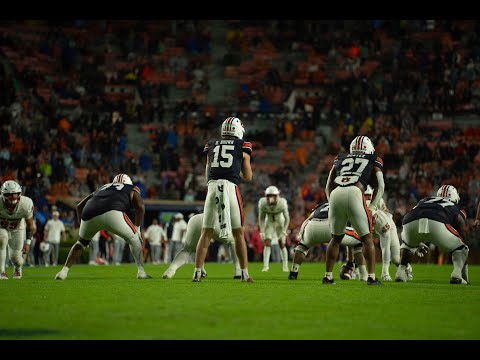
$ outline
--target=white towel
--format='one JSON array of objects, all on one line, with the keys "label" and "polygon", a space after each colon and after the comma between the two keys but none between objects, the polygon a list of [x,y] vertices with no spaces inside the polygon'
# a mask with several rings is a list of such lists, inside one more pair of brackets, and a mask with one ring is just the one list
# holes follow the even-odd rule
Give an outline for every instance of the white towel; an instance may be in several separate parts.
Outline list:
[{"label": "white towel", "polygon": [[428,218],[422,218],[420,219],[419,220],[419,225],[418,232],[421,234],[428,234],[429,232],[429,223]]},{"label": "white towel", "polygon": [[218,210],[220,229],[219,236],[221,240],[226,240],[232,231],[231,223],[229,195],[230,185],[229,181],[221,179],[216,181],[216,198],[218,199],[217,204],[217,212]]}]

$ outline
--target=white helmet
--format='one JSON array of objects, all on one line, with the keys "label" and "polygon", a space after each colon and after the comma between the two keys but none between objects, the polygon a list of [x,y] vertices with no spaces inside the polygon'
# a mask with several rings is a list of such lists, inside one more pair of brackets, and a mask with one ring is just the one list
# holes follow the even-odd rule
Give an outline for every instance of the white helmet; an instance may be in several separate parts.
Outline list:
[{"label": "white helmet", "polygon": [[375,150],[374,146],[370,139],[366,136],[356,136],[350,145],[350,154],[359,153],[372,154],[376,151]]},{"label": "white helmet", "polygon": [[231,136],[236,137],[239,139],[243,139],[244,134],[245,130],[241,120],[235,117],[229,117],[223,121],[221,128],[221,136]]},{"label": "white helmet", "polygon": [[121,183],[126,184],[133,185],[133,183],[130,177],[126,174],[117,174],[113,179],[112,183]]},{"label": "white helmet", "polygon": [[449,200],[454,203],[458,204],[460,200],[460,197],[455,187],[451,185],[443,185],[438,189],[437,194],[437,196],[440,197],[445,198]]},{"label": "white helmet", "polygon": [[[366,197],[366,202],[367,206],[369,206],[371,202],[374,190],[370,185],[367,185],[367,188],[364,193],[365,199]],[[368,195],[368,199],[367,197]]]},{"label": "white helmet", "polygon": [[20,200],[22,189],[20,185],[16,182],[12,180],[6,180],[2,185],[0,190],[2,199],[4,202],[8,210],[12,211],[17,205]]},{"label": "white helmet", "polygon": [[266,188],[265,192],[265,196],[272,195],[279,195],[280,193],[279,189],[275,186],[270,186]]}]

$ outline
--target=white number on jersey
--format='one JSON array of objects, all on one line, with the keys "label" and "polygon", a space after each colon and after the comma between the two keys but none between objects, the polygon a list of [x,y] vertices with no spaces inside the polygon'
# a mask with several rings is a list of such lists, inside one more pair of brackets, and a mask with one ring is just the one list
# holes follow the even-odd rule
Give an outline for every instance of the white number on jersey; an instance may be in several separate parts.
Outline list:
[{"label": "white number on jersey", "polygon": [[364,158],[346,158],[341,162],[342,167],[339,176],[335,177],[335,182],[341,186],[349,185],[357,183],[363,171],[369,163],[369,160]]},{"label": "white number on jersey", "polygon": [[446,207],[455,205],[454,203],[444,198],[440,197],[433,197],[433,198],[425,202],[426,203],[435,203],[445,208]]},{"label": "white number on jersey", "polygon": [[232,151],[235,149],[234,145],[216,145],[213,150],[214,154],[214,156],[213,160],[211,164],[211,167],[215,167],[230,168],[233,164],[233,155],[228,151]]},{"label": "white number on jersey", "polygon": [[124,186],[124,184],[120,183],[114,183],[116,184],[111,183],[110,184],[106,184],[102,186],[99,190],[100,191],[104,190],[112,186],[114,186],[117,190],[121,190]]}]

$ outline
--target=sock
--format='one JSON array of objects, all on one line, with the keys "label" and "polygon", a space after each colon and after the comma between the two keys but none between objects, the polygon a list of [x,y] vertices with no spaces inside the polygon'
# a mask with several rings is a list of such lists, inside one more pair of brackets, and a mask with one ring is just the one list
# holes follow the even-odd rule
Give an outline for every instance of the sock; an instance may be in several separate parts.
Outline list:
[{"label": "sock", "polygon": [[241,273],[242,279],[246,279],[250,277],[248,273],[248,268],[244,268],[246,269],[241,269]]},{"label": "sock", "polygon": [[359,265],[359,267],[358,267],[361,278],[362,279],[366,279],[367,275],[366,265]]},{"label": "sock", "polygon": [[390,274],[389,273],[389,266],[388,262],[386,265],[385,262],[382,266],[382,275]]},{"label": "sock", "polygon": [[269,266],[269,262],[270,258],[271,250],[270,246],[265,246],[263,250],[263,258],[264,268],[268,268]]},{"label": "sock", "polygon": [[280,252],[282,259],[283,265],[284,267],[288,267],[288,254],[287,249],[285,246]]},{"label": "sock", "polygon": [[136,263],[138,271],[140,272],[144,272],[143,261],[142,246],[138,237],[134,237],[129,245],[129,247]]},{"label": "sock", "polygon": [[176,255],[171,264],[170,267],[176,270],[177,269],[187,263],[192,253],[182,250]]},{"label": "sock", "polygon": [[0,249],[0,272],[5,272],[6,254],[6,249],[4,250]]},{"label": "sock", "polygon": [[353,269],[354,267],[354,263],[351,261],[347,261],[346,266],[347,266]]},{"label": "sock", "polygon": [[291,271],[294,272],[298,272],[299,270],[300,265],[295,263],[293,263],[292,266]]},{"label": "sock", "polygon": [[325,272],[325,277],[330,280],[333,279],[332,272]]},{"label": "sock", "polygon": [[376,279],[375,274],[376,273],[370,273],[372,274],[368,274],[368,277],[372,278],[374,281]]}]

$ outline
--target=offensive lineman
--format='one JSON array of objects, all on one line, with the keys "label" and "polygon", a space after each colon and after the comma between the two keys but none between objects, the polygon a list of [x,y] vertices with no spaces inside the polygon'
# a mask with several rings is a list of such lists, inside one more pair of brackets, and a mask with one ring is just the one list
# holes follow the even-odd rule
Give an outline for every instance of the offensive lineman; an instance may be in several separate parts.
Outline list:
[{"label": "offensive lineman", "polygon": [[282,267],[284,272],[288,272],[288,254],[286,246],[286,236],[290,220],[287,200],[280,196],[280,192],[276,186],[269,186],[265,191],[265,196],[261,198],[258,203],[258,220],[261,237],[264,242],[263,259],[263,272],[269,271],[269,264],[271,252],[271,241],[277,239],[280,247],[280,254],[282,262]]},{"label": "offensive lineman", "polygon": [[[80,222],[79,235],[79,239],[72,247],[69,253],[65,264],[62,270],[56,274],[55,279],[60,280],[66,279],[70,268],[81,254],[84,248],[88,246],[95,234],[101,230],[105,230],[122,237],[129,245],[133,256],[137,265],[137,279],[150,279],[151,277],[145,273],[143,264],[142,241],[140,227],[142,223],[145,211],[144,203],[141,197],[139,188],[133,185],[131,178],[125,174],[118,174],[113,179],[112,183],[105,184],[94,192],[83,199],[77,206],[77,216]],[[135,218],[133,223],[127,214],[132,208],[135,209]]]}]

